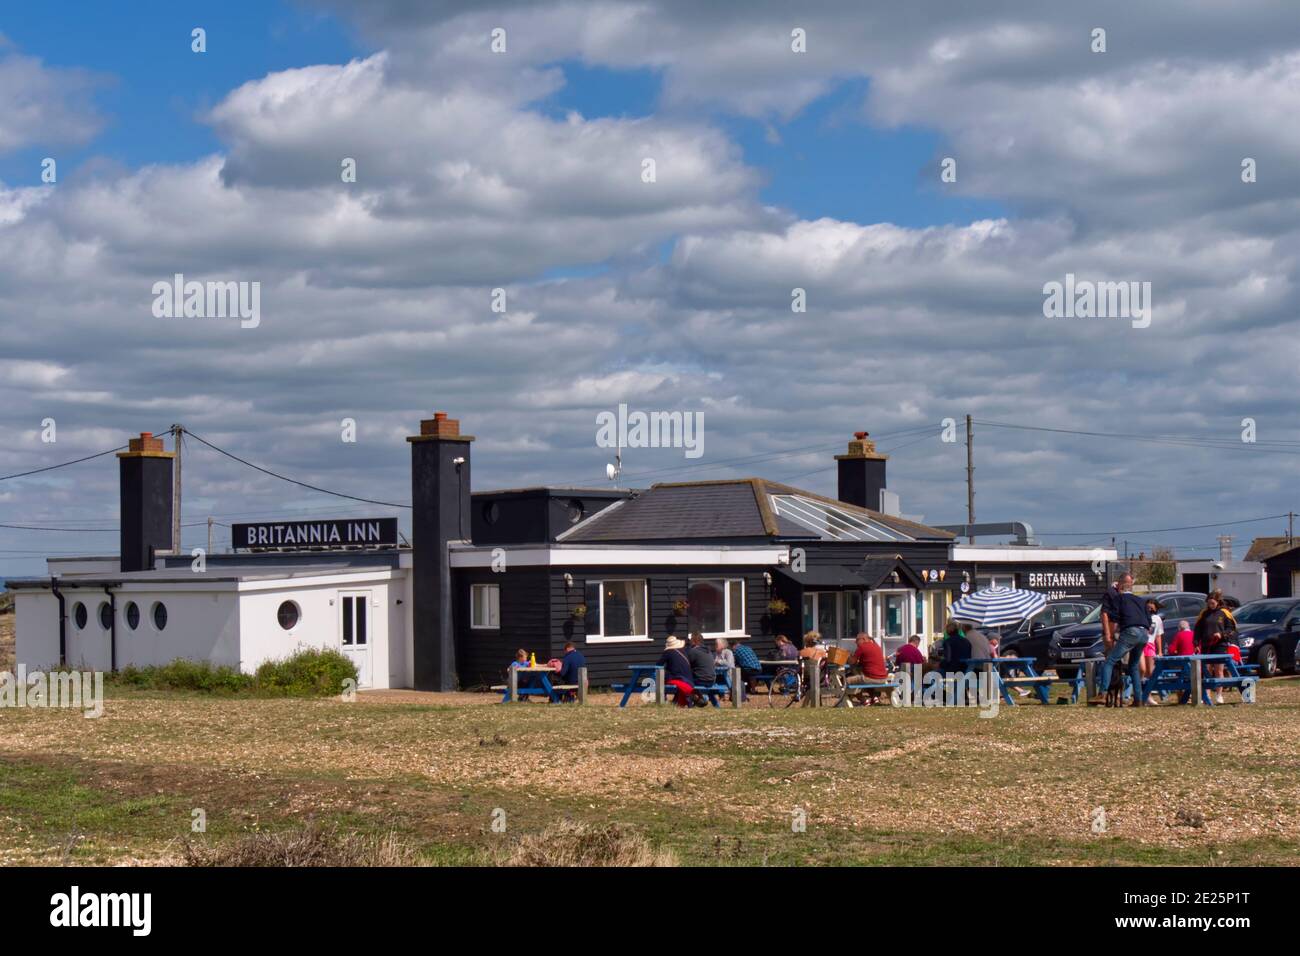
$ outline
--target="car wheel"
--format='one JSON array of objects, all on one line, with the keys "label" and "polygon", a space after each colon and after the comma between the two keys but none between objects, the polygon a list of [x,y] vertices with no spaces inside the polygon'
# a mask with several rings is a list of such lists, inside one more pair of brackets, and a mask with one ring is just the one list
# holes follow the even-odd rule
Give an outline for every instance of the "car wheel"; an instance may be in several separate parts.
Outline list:
[{"label": "car wheel", "polygon": [[1267,644],[1260,647],[1257,652],[1256,657],[1259,668],[1259,674],[1261,678],[1275,677],[1278,672],[1278,662],[1276,650],[1272,645]]}]

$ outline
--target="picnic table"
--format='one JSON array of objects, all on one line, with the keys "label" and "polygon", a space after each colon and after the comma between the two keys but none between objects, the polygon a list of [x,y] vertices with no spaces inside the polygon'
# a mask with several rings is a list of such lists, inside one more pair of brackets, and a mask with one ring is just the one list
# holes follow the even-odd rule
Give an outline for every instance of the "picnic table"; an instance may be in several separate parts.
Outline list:
[{"label": "picnic table", "polygon": [[[516,686],[516,692],[520,701],[530,696],[543,696],[552,702],[561,702],[569,692],[578,691],[578,685],[564,685],[552,683],[551,677],[557,674],[557,670],[543,665],[512,668],[517,675],[532,674],[538,677],[531,686]],[[492,690],[503,690],[503,702],[511,702],[511,689],[509,681],[505,685],[494,685]]]},{"label": "picnic table", "polygon": [[[677,693],[677,688],[663,680],[663,667],[657,663],[629,665],[631,677],[627,682],[611,684],[611,690],[624,692],[618,707],[626,707],[632,696],[637,693],[653,688],[656,702],[663,702],[664,695]],[[694,685],[694,691],[704,696],[714,708],[720,708],[720,698],[731,690],[729,685],[720,679],[727,669],[718,666],[713,685]]]},{"label": "picnic table", "polygon": [[1050,704],[1050,686],[1057,679],[1053,676],[1039,675],[1034,668],[1034,658],[1000,657],[996,658],[973,658],[965,660],[968,670],[982,669],[996,675],[1000,692],[1006,704],[1014,706],[1015,700],[1011,693],[1011,688],[1026,686],[1034,690],[1043,704]]},{"label": "picnic table", "polygon": [[[1254,703],[1259,677],[1245,670],[1230,654],[1196,654],[1192,655],[1165,655],[1156,657],[1152,674],[1143,684],[1144,698],[1153,692],[1162,693],[1179,692],[1185,702],[1195,702],[1194,695],[1199,687],[1200,703],[1209,706],[1214,706],[1210,691],[1231,688],[1241,690],[1243,703]],[[1207,663],[1225,665],[1227,677],[1204,677],[1204,667]]]}]

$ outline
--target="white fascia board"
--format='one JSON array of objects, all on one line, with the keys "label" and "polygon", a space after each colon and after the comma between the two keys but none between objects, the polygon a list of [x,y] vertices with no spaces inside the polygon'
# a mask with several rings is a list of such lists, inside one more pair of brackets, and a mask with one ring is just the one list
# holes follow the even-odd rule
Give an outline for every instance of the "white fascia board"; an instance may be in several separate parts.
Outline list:
[{"label": "white fascia board", "polygon": [[1090,562],[1096,560],[1112,563],[1119,558],[1116,549],[1090,548],[989,548],[975,546],[954,545],[952,560],[963,562],[1004,563],[1065,562]]},{"label": "white fascia board", "polygon": [[385,568],[372,570],[325,574],[306,576],[239,580],[238,585],[239,592],[249,592],[323,586],[344,586],[373,581],[387,581],[406,576],[404,571]]},{"label": "white fascia board", "polygon": [[[503,548],[508,566],[550,566],[563,567],[586,566],[773,566],[789,562],[789,548],[609,548]],[[495,549],[487,548],[480,550],[452,550],[451,566],[455,568],[491,568]]]}]

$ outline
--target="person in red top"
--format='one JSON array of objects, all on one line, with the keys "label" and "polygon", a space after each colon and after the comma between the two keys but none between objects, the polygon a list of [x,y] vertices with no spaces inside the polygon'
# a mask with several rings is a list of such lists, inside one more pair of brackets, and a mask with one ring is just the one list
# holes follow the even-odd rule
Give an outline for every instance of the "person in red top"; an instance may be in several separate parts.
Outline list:
[{"label": "person in red top", "polygon": [[921,635],[915,634],[909,638],[908,643],[899,648],[895,656],[896,663],[900,666],[907,666],[916,664],[924,665],[926,661],[925,656],[920,650]]},{"label": "person in red top", "polygon": [[1170,641],[1165,649],[1166,654],[1172,656],[1184,656],[1196,654],[1194,634],[1187,620],[1179,621],[1179,629],[1174,638]]},{"label": "person in red top", "polygon": [[863,632],[857,635],[856,649],[852,659],[863,675],[870,680],[884,680],[887,676],[887,670],[882,649],[867,633]]}]

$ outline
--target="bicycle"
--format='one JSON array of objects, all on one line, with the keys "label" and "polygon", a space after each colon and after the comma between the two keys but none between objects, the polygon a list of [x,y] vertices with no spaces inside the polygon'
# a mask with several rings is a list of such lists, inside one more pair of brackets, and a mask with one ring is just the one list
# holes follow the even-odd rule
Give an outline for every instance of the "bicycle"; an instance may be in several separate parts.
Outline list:
[{"label": "bicycle", "polygon": [[788,707],[802,702],[805,692],[801,667],[780,667],[768,682],[768,707]]}]

